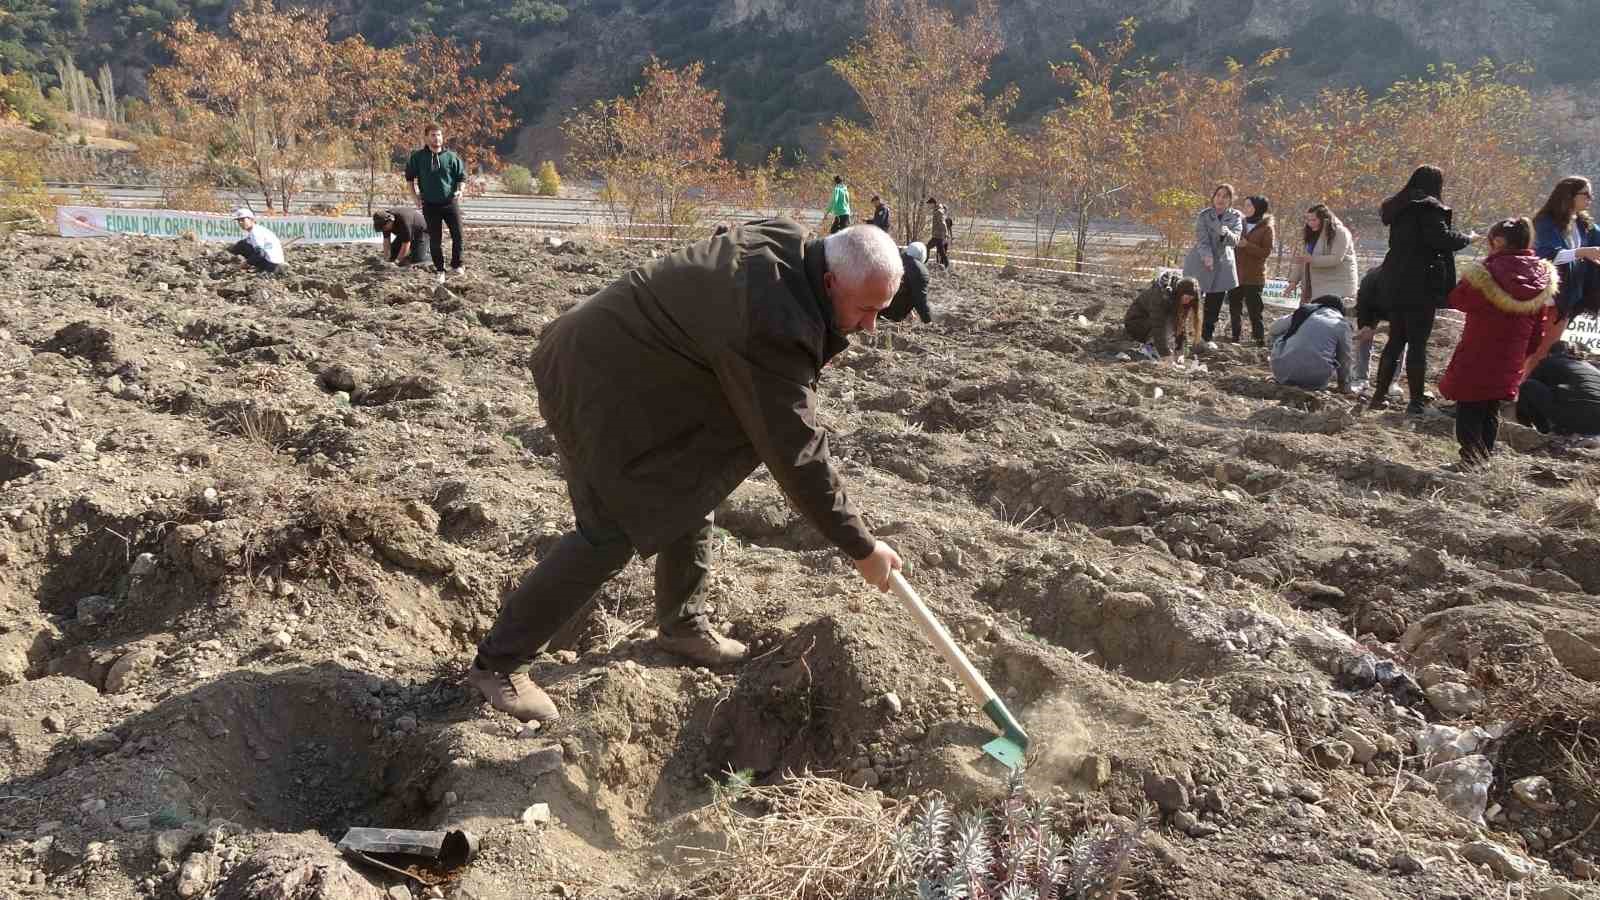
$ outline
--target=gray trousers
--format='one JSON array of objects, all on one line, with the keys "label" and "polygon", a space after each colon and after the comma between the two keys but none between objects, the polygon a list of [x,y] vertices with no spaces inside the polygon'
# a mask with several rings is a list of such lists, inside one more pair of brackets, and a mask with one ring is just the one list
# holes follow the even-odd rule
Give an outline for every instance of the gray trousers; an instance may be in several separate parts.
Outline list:
[{"label": "gray trousers", "polygon": [[[561,629],[588,608],[602,586],[625,568],[635,551],[624,531],[606,515],[595,492],[575,474],[567,482],[577,524],[521,580],[505,598],[493,627],[477,648],[477,666],[493,672],[523,671]],[[703,523],[662,548],[656,556],[655,597],[657,625],[664,633],[705,626],[707,582],[712,556],[713,517],[708,513]]]},{"label": "gray trousers", "polygon": [[1376,335],[1366,338],[1357,338],[1354,343],[1353,373],[1351,377],[1353,382],[1369,382],[1370,363],[1375,342]]}]

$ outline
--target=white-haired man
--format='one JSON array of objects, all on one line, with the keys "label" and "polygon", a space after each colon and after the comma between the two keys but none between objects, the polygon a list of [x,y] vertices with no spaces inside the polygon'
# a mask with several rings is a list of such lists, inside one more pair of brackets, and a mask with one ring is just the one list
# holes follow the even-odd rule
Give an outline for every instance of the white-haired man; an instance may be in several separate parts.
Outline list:
[{"label": "white-haired man", "polygon": [[864,580],[882,590],[902,562],[893,549],[873,537],[849,500],[830,458],[827,437],[816,421],[814,386],[826,362],[847,346],[847,334],[875,330],[877,317],[896,293],[902,274],[901,253],[884,230],[859,225],[814,241],[792,220],[747,222],[636,269],[550,323],[532,357],[540,407],[562,458],[576,524],[507,595],[493,628],[480,644],[468,678],[494,706],[524,721],[557,719],[557,707],[526,673],[531,660],[637,554],[656,557],[655,594],[659,647],[704,666],[743,660],[747,648],[709,627],[705,600],[711,559],[713,510],[763,462],[794,506],[823,535],[851,557]]}]

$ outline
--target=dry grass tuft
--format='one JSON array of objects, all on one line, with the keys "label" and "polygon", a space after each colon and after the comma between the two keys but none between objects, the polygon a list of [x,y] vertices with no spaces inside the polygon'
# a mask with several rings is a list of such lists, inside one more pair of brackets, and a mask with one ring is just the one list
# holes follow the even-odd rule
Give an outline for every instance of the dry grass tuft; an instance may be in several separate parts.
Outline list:
[{"label": "dry grass tuft", "polygon": [[[699,900],[801,900],[816,898],[875,900],[888,895],[895,864],[894,838],[912,810],[904,802],[885,808],[878,793],[855,789],[838,781],[806,774],[791,777],[781,785],[719,791],[709,811],[728,840],[726,849],[705,851],[690,861],[704,866],[704,871],[684,893]],[[743,811],[752,807],[764,810],[759,816]]]},{"label": "dry grass tuft", "polygon": [[1590,478],[1582,478],[1561,488],[1540,502],[1536,518],[1541,524],[1557,528],[1586,527],[1600,524],[1600,489]]}]

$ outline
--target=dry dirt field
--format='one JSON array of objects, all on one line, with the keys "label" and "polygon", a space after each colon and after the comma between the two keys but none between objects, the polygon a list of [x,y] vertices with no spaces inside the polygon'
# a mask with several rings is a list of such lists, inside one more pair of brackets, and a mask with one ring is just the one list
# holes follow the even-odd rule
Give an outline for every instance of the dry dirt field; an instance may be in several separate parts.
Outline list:
[{"label": "dry dirt field", "polygon": [[[752,661],[726,671],[685,668],[651,648],[651,569],[636,562],[535,668],[566,714],[546,731],[524,729],[464,691],[461,676],[504,588],[569,526],[563,480],[529,387],[526,360],[543,324],[620,274],[668,248],[474,233],[467,274],[437,291],[428,275],[382,267],[373,248],[291,249],[292,270],[277,279],[245,276],[194,242],[15,237],[0,255],[0,897],[316,900],[916,896],[892,863],[894,830],[912,831],[931,798],[992,807],[1014,788],[977,749],[992,731],[891,598],[866,590],[759,472],[721,508],[716,619],[755,647]],[[889,325],[836,358],[821,380],[836,458],[873,527],[913,565],[909,574],[1031,731],[1035,758],[1024,779],[1041,827],[1066,843],[1083,834],[1137,835],[1120,880],[1042,896],[1169,898],[1596,898],[1600,842],[1600,538],[1593,453],[1508,424],[1491,471],[1457,476],[1447,416],[1353,415],[1350,398],[1274,386],[1256,348],[1228,345],[1184,366],[1119,358],[1129,285],[1070,286],[966,271],[934,277],[932,325]],[[401,875],[341,862],[331,842],[350,825],[473,829],[483,852],[464,870]],[[1440,367],[1456,331],[1441,327],[1433,350]]]}]

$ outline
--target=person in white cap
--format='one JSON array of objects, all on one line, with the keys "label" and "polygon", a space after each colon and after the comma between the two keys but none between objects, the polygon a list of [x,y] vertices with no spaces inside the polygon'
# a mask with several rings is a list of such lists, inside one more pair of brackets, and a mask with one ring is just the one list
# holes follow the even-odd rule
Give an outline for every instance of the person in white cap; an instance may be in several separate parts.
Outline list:
[{"label": "person in white cap", "polygon": [[233,211],[233,217],[245,234],[244,238],[232,245],[227,252],[241,257],[244,263],[261,272],[274,273],[284,265],[285,260],[282,245],[277,236],[265,226],[256,223],[253,211],[246,207],[240,207]]}]

